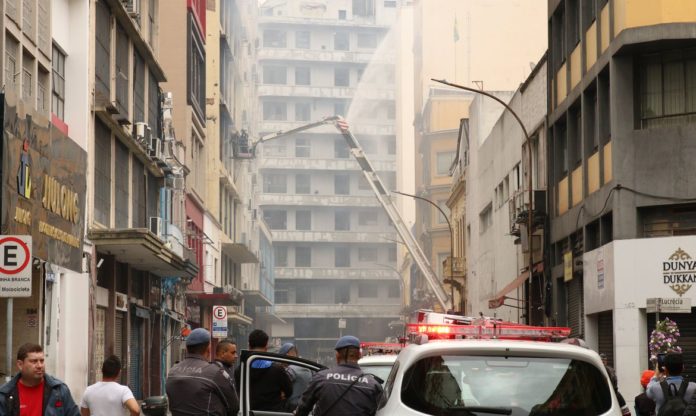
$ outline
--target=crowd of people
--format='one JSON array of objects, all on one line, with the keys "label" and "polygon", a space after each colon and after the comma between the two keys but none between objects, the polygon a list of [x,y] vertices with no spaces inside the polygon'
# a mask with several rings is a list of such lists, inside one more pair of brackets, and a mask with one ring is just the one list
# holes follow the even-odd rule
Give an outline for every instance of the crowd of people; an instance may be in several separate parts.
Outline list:
[{"label": "crowd of people", "polygon": [[[361,355],[360,342],[356,337],[348,335],[340,338],[335,346],[335,366],[313,373],[305,367],[257,358],[251,362],[249,375],[250,409],[264,411],[291,412],[298,416],[349,415],[371,415],[375,413],[382,390],[380,383],[373,376],[363,373],[358,364]],[[67,384],[45,373],[44,353],[40,345],[28,343],[21,346],[17,353],[17,373],[11,380],[0,387],[0,416],[65,416],[140,415],[141,409],[130,389],[118,382],[122,366],[119,356],[111,356],[105,359],[102,366],[102,380],[86,388],[79,406],[73,399]],[[211,415],[232,416],[238,413],[240,402],[238,397],[241,368],[237,364],[237,344],[227,339],[217,343],[214,356],[211,356],[211,337],[207,329],[197,328],[186,337],[186,357],[170,369],[166,382],[166,392],[171,416]],[[640,416],[696,416],[696,384],[683,378],[684,360],[682,354],[668,353],[660,363],[654,363],[655,370],[644,370],[640,382],[644,391],[635,398],[635,415]],[[263,330],[253,330],[248,337],[248,350],[264,352],[268,349],[269,336]],[[615,372],[601,356],[624,414],[631,414],[619,391]],[[291,357],[299,357],[299,352],[295,344],[285,342],[277,353]]]}]

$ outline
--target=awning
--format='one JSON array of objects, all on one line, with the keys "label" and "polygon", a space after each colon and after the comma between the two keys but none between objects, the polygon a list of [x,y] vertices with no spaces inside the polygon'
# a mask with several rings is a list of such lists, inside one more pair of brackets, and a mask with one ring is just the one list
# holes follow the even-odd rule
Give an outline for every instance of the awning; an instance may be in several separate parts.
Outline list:
[{"label": "awning", "polygon": [[[529,271],[525,271],[516,278],[497,293],[494,298],[490,299],[488,303],[490,309],[496,309],[503,306],[505,299],[508,299],[507,294],[516,289],[520,287],[529,277]],[[543,262],[538,262],[534,267],[534,273],[542,273],[544,269]]]},{"label": "awning", "polygon": [[232,258],[233,262],[238,263],[259,263],[257,256],[244,244],[238,243],[222,242],[222,252]]},{"label": "awning", "polygon": [[217,305],[230,306],[239,305],[241,301],[237,293],[217,293],[195,292],[187,292],[186,295],[188,299],[196,300],[199,304],[210,305]]},{"label": "awning", "polygon": [[228,322],[236,324],[248,326],[252,324],[254,319],[237,311],[228,310]]},{"label": "awning", "polygon": [[169,248],[167,244],[148,230],[143,228],[133,229],[90,229],[86,237],[97,246],[97,251],[103,253],[114,256],[117,261],[130,264],[137,269],[168,277],[180,277],[191,279],[198,274],[199,268],[197,264],[182,258]]}]

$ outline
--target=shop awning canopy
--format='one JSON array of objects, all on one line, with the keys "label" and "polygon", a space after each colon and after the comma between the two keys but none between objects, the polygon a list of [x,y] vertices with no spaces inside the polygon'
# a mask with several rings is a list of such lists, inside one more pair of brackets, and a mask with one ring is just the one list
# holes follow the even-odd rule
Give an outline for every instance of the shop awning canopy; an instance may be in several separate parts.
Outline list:
[{"label": "shop awning canopy", "polygon": [[[504,301],[509,297],[507,295],[514,290],[520,287],[529,277],[529,271],[527,270],[522,273],[515,279],[500,290],[497,293],[493,298],[489,300],[489,309],[496,309],[504,305]],[[534,267],[534,273],[540,273],[544,271],[543,263],[539,262]]]},{"label": "shop awning canopy", "polygon": [[118,262],[127,263],[139,270],[150,272],[163,277],[180,277],[188,279],[192,279],[198,274],[199,268],[197,264],[188,259],[183,259],[171,249],[167,243],[156,236],[147,229],[143,228],[133,229],[90,229],[86,237],[96,245],[98,252],[114,256]]}]

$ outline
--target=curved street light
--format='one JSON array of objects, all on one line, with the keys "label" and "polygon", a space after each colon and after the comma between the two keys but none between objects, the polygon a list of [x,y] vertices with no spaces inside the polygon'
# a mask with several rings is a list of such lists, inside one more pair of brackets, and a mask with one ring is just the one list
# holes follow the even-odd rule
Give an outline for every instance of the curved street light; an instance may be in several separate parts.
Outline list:
[{"label": "curved street light", "polygon": [[468,87],[442,80],[431,78],[432,81],[470,92],[483,95],[492,99],[501,104],[504,108],[510,112],[519,124],[524,134],[526,143],[528,160],[528,197],[529,203],[527,231],[528,239],[529,259],[528,268],[530,281],[533,273],[533,257],[532,253],[533,245],[532,239],[533,235],[533,203],[532,158],[533,160],[532,152],[531,139],[524,124],[521,119],[513,109],[509,105],[499,98],[491,94],[484,91]]},{"label": "curved street light", "polygon": [[[454,239],[453,234],[453,230],[449,219],[446,213],[442,210],[440,206],[428,199],[420,196],[415,195],[394,190],[391,192],[401,195],[410,197],[421,200],[427,202],[436,208],[437,208],[444,218],[448,226],[450,235],[450,277],[449,275],[450,282],[450,286],[451,306],[454,311],[454,283],[453,270],[452,263],[454,259],[453,252],[453,243]],[[460,302],[463,305],[465,301],[463,297],[463,293],[460,293],[461,297]],[[463,307],[461,312],[466,312]]]}]

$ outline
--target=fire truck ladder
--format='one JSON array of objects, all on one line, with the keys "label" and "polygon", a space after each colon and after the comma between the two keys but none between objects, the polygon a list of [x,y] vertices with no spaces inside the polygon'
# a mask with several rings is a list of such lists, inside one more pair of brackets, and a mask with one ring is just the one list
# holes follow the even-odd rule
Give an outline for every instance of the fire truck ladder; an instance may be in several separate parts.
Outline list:
[{"label": "fire truck ladder", "polygon": [[323,125],[333,124],[341,133],[350,149],[352,155],[360,166],[363,174],[384,209],[410,254],[428,283],[443,310],[447,310],[451,302],[441,282],[433,271],[425,254],[410,231],[393,203],[389,192],[367,158],[364,151],[355,137],[350,131],[348,123],[341,116],[331,116],[317,122],[312,123],[290,130],[273,134],[260,139],[252,144],[251,153],[254,154],[257,145],[266,141],[294,134]]}]

